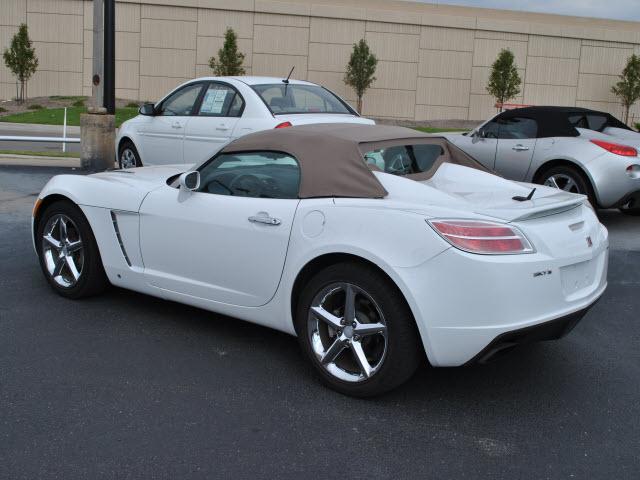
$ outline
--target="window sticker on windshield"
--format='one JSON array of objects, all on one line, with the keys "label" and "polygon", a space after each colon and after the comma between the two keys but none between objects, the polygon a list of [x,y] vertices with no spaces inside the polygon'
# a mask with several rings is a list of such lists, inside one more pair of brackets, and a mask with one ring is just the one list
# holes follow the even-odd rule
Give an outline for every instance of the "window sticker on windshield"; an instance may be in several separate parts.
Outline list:
[{"label": "window sticker on windshield", "polygon": [[200,111],[201,113],[218,114],[222,113],[222,112],[226,97],[229,91],[225,89],[214,89],[216,90],[209,89],[206,93]]}]

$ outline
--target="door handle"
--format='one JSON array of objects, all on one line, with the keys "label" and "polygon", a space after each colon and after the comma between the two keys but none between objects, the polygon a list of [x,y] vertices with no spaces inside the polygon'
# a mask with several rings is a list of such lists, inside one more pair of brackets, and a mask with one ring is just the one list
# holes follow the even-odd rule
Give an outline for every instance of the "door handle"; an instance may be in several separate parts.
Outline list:
[{"label": "door handle", "polygon": [[524,146],[520,144],[513,146],[512,149],[512,150],[517,151],[528,151],[529,149],[529,147]]},{"label": "door handle", "polygon": [[270,216],[268,214],[261,212],[260,214],[253,216],[248,217],[248,220],[253,223],[258,223],[273,226],[277,226],[281,224],[281,220]]},{"label": "door handle", "polygon": [[216,130],[222,131],[226,131],[230,129],[226,126],[227,125],[222,124],[217,127],[216,126]]},{"label": "door handle", "polygon": [[176,122],[172,124],[172,128],[177,129],[183,128],[182,127],[182,125],[178,122]]}]

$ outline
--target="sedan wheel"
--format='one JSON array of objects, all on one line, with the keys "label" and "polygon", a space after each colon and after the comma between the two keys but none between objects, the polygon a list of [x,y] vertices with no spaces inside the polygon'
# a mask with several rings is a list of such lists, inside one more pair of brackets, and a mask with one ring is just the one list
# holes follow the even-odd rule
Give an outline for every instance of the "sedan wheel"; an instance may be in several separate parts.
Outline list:
[{"label": "sedan wheel", "polygon": [[142,163],[140,159],[136,148],[131,141],[125,141],[123,145],[121,146],[118,158],[118,162],[121,169],[125,169],[132,168],[141,167]]},{"label": "sedan wheel", "polygon": [[374,267],[361,263],[346,262],[329,266],[317,273],[304,284],[296,310],[295,323],[299,343],[323,381],[332,388],[344,394],[362,397],[377,395],[392,389],[410,378],[422,358],[419,338],[412,314],[403,296],[391,280]]},{"label": "sedan wheel", "polygon": [[330,374],[341,380],[349,382],[358,382],[368,379],[377,373],[384,360],[387,347],[387,330],[384,316],[372,297],[362,289],[350,283],[336,283],[328,286],[316,295],[308,314],[308,328],[309,340],[318,361]]}]

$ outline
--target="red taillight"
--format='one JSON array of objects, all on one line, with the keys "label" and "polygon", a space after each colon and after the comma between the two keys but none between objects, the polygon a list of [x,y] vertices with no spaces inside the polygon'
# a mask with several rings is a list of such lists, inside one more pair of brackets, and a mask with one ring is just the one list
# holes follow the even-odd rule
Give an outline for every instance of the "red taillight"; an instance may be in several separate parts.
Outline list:
[{"label": "red taillight", "polygon": [[279,124],[274,127],[276,129],[291,127],[293,127],[292,126],[291,122],[287,121]]},{"label": "red taillight", "polygon": [[428,222],[442,238],[455,247],[468,252],[482,254],[503,254],[532,253],[534,249],[528,240],[517,228],[502,224],[482,221],[462,220],[433,220]]},{"label": "red taillight", "polygon": [[636,149],[632,147],[604,141],[592,139],[591,142],[612,153],[622,156],[637,156],[638,153]]}]

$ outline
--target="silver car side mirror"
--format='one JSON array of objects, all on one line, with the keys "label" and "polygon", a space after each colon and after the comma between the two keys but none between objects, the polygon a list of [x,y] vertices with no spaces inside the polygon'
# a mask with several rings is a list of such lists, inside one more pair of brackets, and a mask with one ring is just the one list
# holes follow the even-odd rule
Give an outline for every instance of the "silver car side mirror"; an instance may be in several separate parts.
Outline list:
[{"label": "silver car side mirror", "polygon": [[481,140],[485,137],[483,133],[480,129],[479,129],[472,131],[472,143],[476,143]]},{"label": "silver car side mirror", "polygon": [[190,172],[185,172],[180,175],[179,180],[180,187],[187,190],[192,191],[197,190],[200,185],[200,176],[199,171],[188,171]]}]

